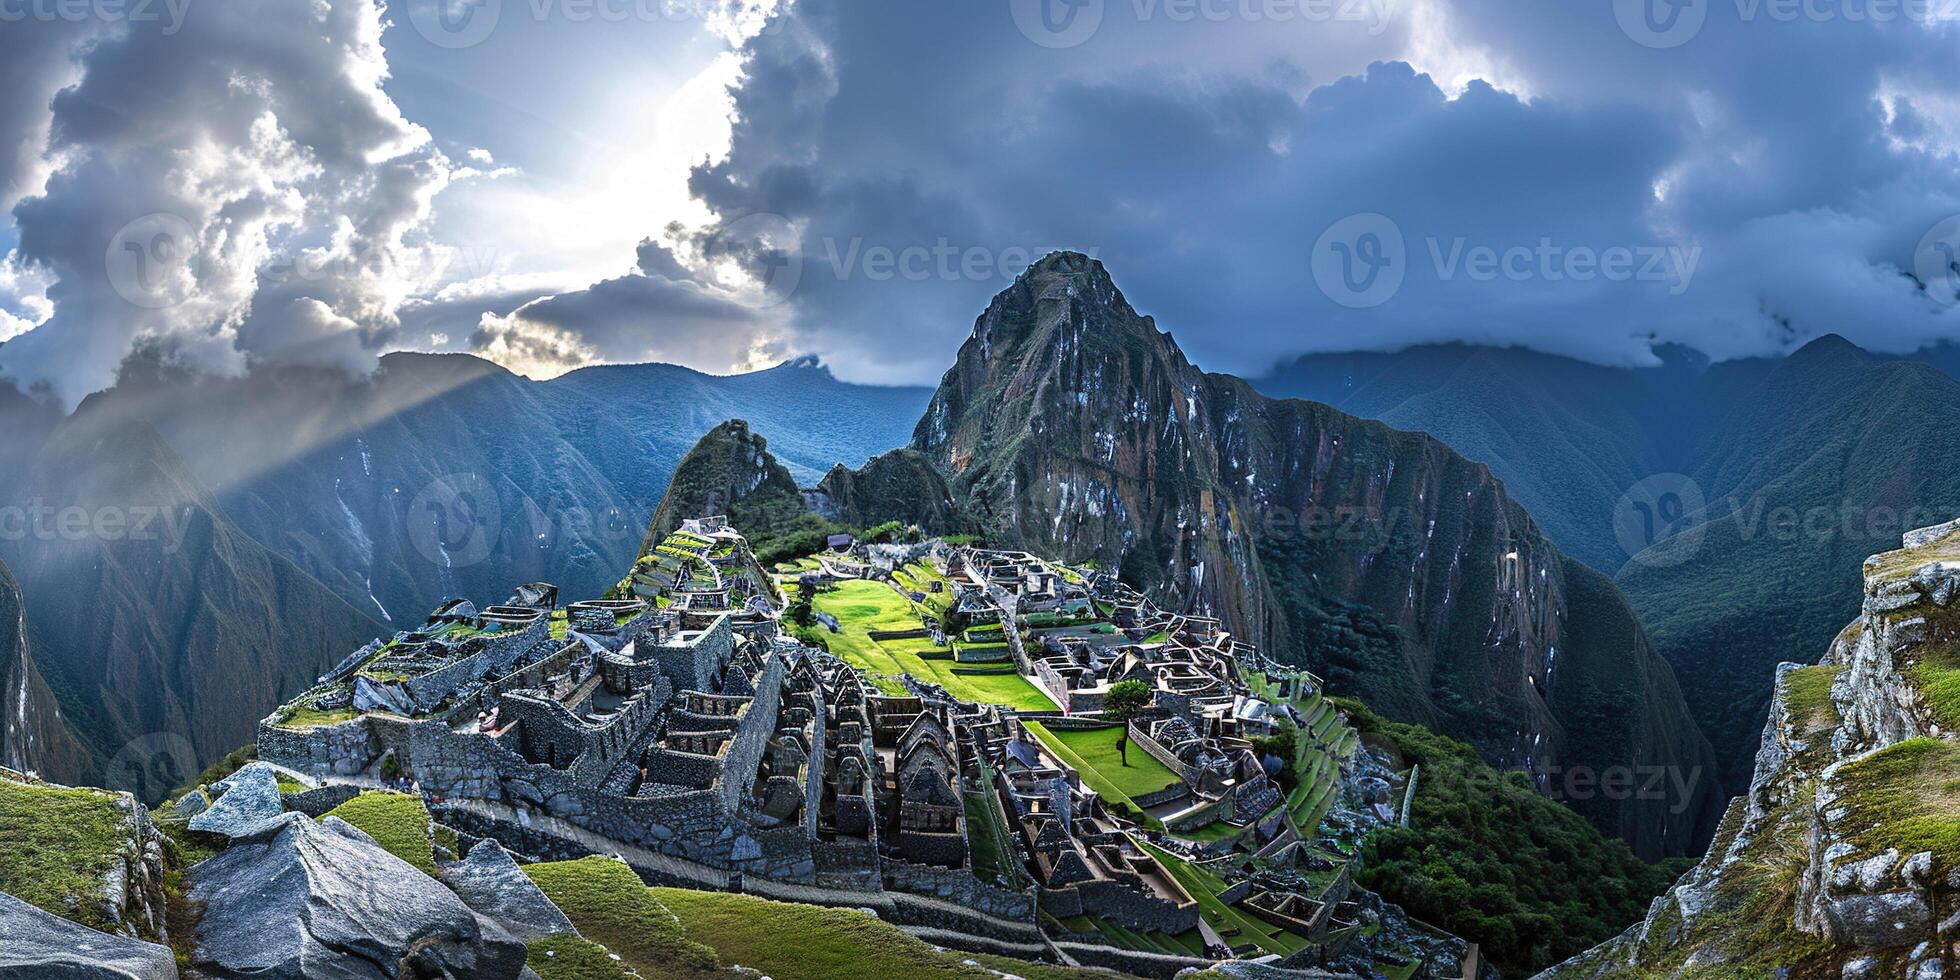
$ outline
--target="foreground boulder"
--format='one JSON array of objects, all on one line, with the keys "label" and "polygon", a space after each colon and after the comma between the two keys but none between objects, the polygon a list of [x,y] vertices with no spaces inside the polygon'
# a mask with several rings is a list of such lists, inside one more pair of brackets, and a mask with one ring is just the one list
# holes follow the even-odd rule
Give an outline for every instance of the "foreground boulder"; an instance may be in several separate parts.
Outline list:
[{"label": "foreground boulder", "polygon": [[520,868],[508,852],[495,840],[485,839],[472,848],[464,861],[448,863],[441,870],[443,879],[475,911],[497,923],[517,938],[528,941],[559,934],[576,934],[576,929],[564,914]]},{"label": "foreground boulder", "polygon": [[267,821],[251,834],[235,838],[227,850],[192,869],[189,898],[203,906],[191,954],[193,971],[219,977],[307,980],[392,980],[397,977],[516,978],[523,968],[527,948],[493,923],[478,918],[456,895],[337,817],[319,824],[296,812]]},{"label": "foreground boulder", "polygon": [[250,835],[260,826],[282,814],[284,810],[275,770],[264,763],[253,762],[208,788],[217,799],[210,807],[192,815],[188,823],[189,829],[234,838]]},{"label": "foreground boulder", "polygon": [[55,916],[5,893],[0,893],[0,980],[176,980],[178,974],[172,952],[163,946],[107,934]]}]

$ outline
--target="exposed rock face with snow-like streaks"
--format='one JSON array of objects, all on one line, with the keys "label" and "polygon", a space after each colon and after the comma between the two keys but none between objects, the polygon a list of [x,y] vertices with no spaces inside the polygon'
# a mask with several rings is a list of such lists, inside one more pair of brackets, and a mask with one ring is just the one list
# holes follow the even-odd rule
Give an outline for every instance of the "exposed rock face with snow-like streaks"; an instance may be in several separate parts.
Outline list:
[{"label": "exposed rock face with snow-like streaks", "polygon": [[1058,252],[1030,269],[982,314],[915,433],[914,446],[940,466],[996,543],[1105,564],[1170,608],[1211,614],[1279,659],[1308,664],[1385,712],[1471,741],[1495,763],[1561,773],[1579,765],[1603,774],[1625,766],[1640,784],[1663,769],[1677,778],[1658,798],[1574,800],[1591,819],[1648,855],[1691,852],[1713,829],[1720,799],[1707,743],[1687,716],[1672,672],[1654,654],[1613,584],[1559,553],[1490,473],[1426,435],[1398,431],[1307,401],[1266,399],[1237,378],[1203,373],[1123,297],[1098,261]]},{"label": "exposed rock face with snow-like streaks", "polygon": [[1790,967],[1794,976],[1939,978],[1960,960],[1960,767],[1960,522],[1907,534],[1905,548],[1866,560],[1863,614],[1840,633],[1818,665],[1781,664],[1749,792],[1731,804],[1710,853],[1666,895],[1656,899],[1645,920],[1614,940],[1546,973],[1558,977],[1667,976],[1687,966],[1718,966],[1737,975]]},{"label": "exposed rock face with snow-like streaks", "polygon": [[56,701],[34,661],[28,641],[24,607],[18,587],[5,565],[0,563],[0,766],[23,771],[36,771],[60,778],[72,778],[85,769],[85,753],[61,718]]}]

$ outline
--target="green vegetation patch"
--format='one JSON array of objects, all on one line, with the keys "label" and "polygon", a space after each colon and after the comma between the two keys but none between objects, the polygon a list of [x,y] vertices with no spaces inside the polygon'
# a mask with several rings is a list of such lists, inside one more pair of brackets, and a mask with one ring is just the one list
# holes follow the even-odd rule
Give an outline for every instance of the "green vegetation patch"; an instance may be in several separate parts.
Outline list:
[{"label": "green vegetation patch", "polygon": [[636,975],[625,968],[604,947],[575,935],[554,935],[528,943],[527,966],[544,980],[622,980]]},{"label": "green vegetation patch", "polygon": [[1894,846],[1903,854],[1931,851],[1937,875],[1960,864],[1960,749],[1943,739],[1919,738],[1901,742],[1841,766],[1832,777],[1833,788],[1846,813],[1834,826],[1847,832],[1847,839],[1864,854],[1875,854]]},{"label": "green vegetation patch", "polygon": [[382,791],[367,791],[335,808],[327,816],[336,816],[366,833],[386,850],[433,877],[436,873],[430,816],[421,797]]},{"label": "green vegetation patch", "polygon": [[362,712],[351,707],[325,711],[306,706],[294,707],[279,723],[280,727],[294,729],[307,729],[346,722],[361,717]]},{"label": "green vegetation patch", "polygon": [[1605,838],[1575,811],[1540,794],[1525,774],[1495,771],[1468,745],[1415,726],[1382,720],[1357,702],[1333,699],[1355,728],[1422,768],[1409,828],[1386,828],[1368,836],[1356,882],[1407,908],[1410,914],[1477,943],[1503,973],[1530,975],[1614,936],[1644,915],[1651,899],[1672,884],[1689,863],[1683,858],[1652,865],[1639,860],[1623,841]]},{"label": "green vegetation patch", "polygon": [[720,965],[713,950],[691,940],[674,914],[624,863],[610,858],[590,857],[572,861],[528,865],[522,869],[566,915],[586,939],[602,944],[620,957],[625,965],[647,977],[700,977],[718,974]]},{"label": "green vegetation patch", "polygon": [[[1118,738],[1118,728],[1066,729],[1048,729],[1043,725],[1046,736],[1060,742],[1083,764],[1093,769],[1126,796],[1146,795],[1179,783],[1180,779],[1175,773],[1125,736]],[[1118,748],[1118,742],[1127,743],[1127,767],[1124,763],[1124,751]]]},{"label": "green vegetation patch", "polygon": [[1928,646],[1921,655],[1920,660],[1909,668],[1907,673],[1935,721],[1943,728],[1949,731],[1960,730],[1960,646],[1949,642]]},{"label": "green vegetation patch", "polygon": [[[1161,821],[1145,813],[1139,805],[1100,769],[1082,758],[1060,736],[1061,730],[1052,731],[1038,722],[1026,721],[1024,726],[1066,765],[1078,772],[1086,786],[1098,794],[1108,806],[1153,830],[1162,830]],[[1130,770],[1124,770],[1124,777],[1135,785],[1154,785],[1160,789],[1169,784]],[[1132,768],[1140,766],[1138,757],[1143,757],[1166,774],[1170,771],[1138,749],[1132,756]],[[1087,730],[1109,741],[1109,754],[1114,757],[1116,753],[1114,735],[1107,730]],[[1114,768],[1122,770],[1119,759]]]},{"label": "green vegetation patch", "polygon": [[[957,698],[1033,711],[1057,711],[1056,703],[1018,673],[970,674],[955,668],[943,648],[935,647],[928,638],[877,641],[870,638],[870,632],[903,632],[924,628],[913,603],[886,584],[865,580],[845,580],[831,590],[817,594],[812,603],[814,610],[836,617],[840,632],[818,631],[827,649],[847,662],[873,675],[909,674],[921,680],[940,685]],[[902,693],[902,686],[886,683],[879,685],[890,693]]]},{"label": "green vegetation patch", "polygon": [[862,911],[775,902],[743,895],[660,888],[651,890],[659,902],[674,912],[689,937],[714,948],[724,963],[753,969],[782,980],[865,980],[869,978],[958,978],[962,980],[996,980],[1004,973],[1033,980],[1076,980],[1087,977],[1115,977],[1111,973],[1040,965],[1006,958],[939,950]]},{"label": "green vegetation patch", "polygon": [[0,780],[0,890],[49,912],[103,931],[113,928],[100,909],[103,878],[121,859],[124,845],[123,812],[116,804],[114,795],[103,791],[31,786]]}]

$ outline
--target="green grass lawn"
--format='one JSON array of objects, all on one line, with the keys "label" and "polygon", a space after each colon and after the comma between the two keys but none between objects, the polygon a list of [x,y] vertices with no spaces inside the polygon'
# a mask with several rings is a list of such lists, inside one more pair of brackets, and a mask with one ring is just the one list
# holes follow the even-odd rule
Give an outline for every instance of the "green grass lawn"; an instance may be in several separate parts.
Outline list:
[{"label": "green grass lawn", "polygon": [[1861,856],[1879,853],[1894,847],[1902,853],[1933,852],[1933,873],[1939,876],[1960,865],[1960,748],[1942,739],[1921,737],[1904,741],[1842,765],[1831,780],[1847,812],[1835,828],[1846,834]]},{"label": "green grass lawn", "polygon": [[[955,594],[950,582],[943,573],[923,562],[915,562],[895,571],[894,578],[903,586],[926,595],[925,606],[931,613],[940,618],[942,622],[955,603]],[[933,582],[946,583],[940,592],[935,594],[930,590]]]},{"label": "green grass lawn", "polygon": [[1209,843],[1240,835],[1248,831],[1249,827],[1239,827],[1220,821],[1203,826],[1191,831],[1174,832],[1175,836],[1182,839],[1200,843]]},{"label": "green grass lawn", "polygon": [[1052,747],[1058,743],[1066,748],[1073,757],[1126,797],[1146,795],[1180,782],[1178,775],[1131,742],[1128,751],[1128,766],[1123,765],[1123,753],[1118,749],[1117,729],[1051,729],[1030,721],[1027,726]]},{"label": "green grass lawn", "polygon": [[103,791],[29,786],[0,781],[0,889],[41,909],[101,930],[112,928],[98,909],[103,877],[120,858],[125,838],[121,829],[122,814],[111,795]]},{"label": "green grass lawn", "polygon": [[367,791],[327,814],[339,816],[376,839],[386,849],[428,873],[434,874],[433,859],[425,865],[422,857],[433,855],[435,845],[460,858],[461,851],[456,832],[451,828],[433,823],[426,807],[419,797],[386,791]]},{"label": "green grass lawn", "polygon": [[326,815],[338,817],[366,833],[386,850],[432,876],[436,874],[430,816],[421,798],[405,794],[380,791],[368,791],[336,807]]},{"label": "green grass lawn", "polygon": [[[1131,797],[1108,779],[1103,773],[1080,757],[1052,731],[1037,722],[1027,721],[1025,727],[1066,765],[1079,773],[1085,786],[1097,793],[1110,808],[1139,822],[1147,829],[1163,830],[1161,820],[1143,812]],[[1114,739],[1110,738],[1111,751],[1114,752]]]},{"label": "green grass lawn", "polygon": [[868,980],[874,978],[955,978],[959,980],[998,980],[1003,973],[1035,980],[1080,980],[1087,977],[1116,977],[1106,972],[1055,967],[990,956],[937,949],[862,911],[775,902],[744,895],[659,888],[652,890],[658,901],[673,911],[690,938],[713,948],[725,964],[758,970],[776,980]]},{"label": "green grass lawn", "polygon": [[546,937],[529,943],[526,965],[544,980],[625,980],[634,976],[602,946],[577,936],[566,934]]},{"label": "green grass lawn", "polygon": [[814,598],[813,608],[838,618],[841,632],[823,634],[831,652],[860,669],[876,674],[906,674],[945,687],[954,697],[1026,710],[1057,711],[1055,703],[1026,679],[1012,672],[975,672],[955,667],[947,650],[934,646],[928,638],[875,641],[868,634],[874,631],[907,631],[923,628],[911,602],[885,584],[861,580],[848,580]]},{"label": "green grass lawn", "polygon": [[574,861],[533,864],[522,869],[565,914],[587,940],[602,944],[622,958],[622,962],[645,977],[704,977],[718,974],[721,968],[714,951],[690,939],[673,913],[624,863],[609,858],[589,857]]},{"label": "green grass lawn", "polygon": [[849,580],[838,583],[834,589],[820,593],[813,600],[814,610],[834,616],[839,622],[842,631],[828,635],[830,651],[861,669],[882,673],[900,673],[904,668],[867,635],[869,631],[902,631],[920,628],[920,622],[912,610],[910,602],[885,585],[863,580]]}]

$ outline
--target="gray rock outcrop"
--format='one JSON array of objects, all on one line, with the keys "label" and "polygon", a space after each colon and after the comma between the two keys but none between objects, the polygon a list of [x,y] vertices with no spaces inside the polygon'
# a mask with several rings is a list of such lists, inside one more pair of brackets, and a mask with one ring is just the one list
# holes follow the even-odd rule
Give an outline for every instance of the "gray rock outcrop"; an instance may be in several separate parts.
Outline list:
[{"label": "gray rock outcrop", "polygon": [[178,973],[172,952],[164,946],[107,934],[55,916],[5,893],[0,893],[0,980],[176,980]]},{"label": "gray rock outcrop", "polygon": [[1960,589],[1960,521],[1905,534],[1905,548],[1866,559],[1862,614],[1841,632],[1817,665],[1780,664],[1749,792],[1734,801],[1707,855],[1629,931],[1541,975],[1560,978],[1672,975],[1718,962],[1732,975],[1781,969],[1796,975],[1859,977],[1943,975],[1953,930],[1960,929],[1960,863],[1950,849],[1923,838],[1914,828],[1941,822],[1952,771],[1960,768],[1960,737],[1943,686],[1954,669],[1949,653],[1960,640],[1960,619],[1952,605]]},{"label": "gray rock outcrop", "polygon": [[260,827],[285,811],[277,782],[276,771],[265,763],[253,762],[209,787],[217,799],[208,808],[192,816],[188,823],[189,829],[234,838],[250,836]]},{"label": "gray rock outcrop", "polygon": [[564,914],[520,868],[508,852],[496,840],[484,839],[470,850],[465,860],[447,863],[441,870],[442,879],[477,913],[492,920],[518,938],[527,941],[558,934],[576,934],[576,929]]},{"label": "gray rock outcrop", "polygon": [[478,917],[456,895],[337,818],[320,825],[295,812],[267,821],[191,872],[189,898],[204,907],[190,955],[194,971],[216,977],[251,977],[266,980],[390,980],[399,976],[501,979],[518,977],[526,956],[525,946],[494,924]]}]

